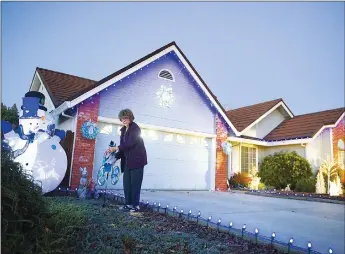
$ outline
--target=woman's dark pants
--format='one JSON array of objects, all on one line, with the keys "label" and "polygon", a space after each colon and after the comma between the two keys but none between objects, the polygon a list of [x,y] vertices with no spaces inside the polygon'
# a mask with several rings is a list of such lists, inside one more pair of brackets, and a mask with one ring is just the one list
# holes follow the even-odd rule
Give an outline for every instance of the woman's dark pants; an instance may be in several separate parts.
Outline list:
[{"label": "woman's dark pants", "polygon": [[125,199],[126,205],[133,205],[133,207],[138,206],[140,201],[140,194],[143,177],[143,168],[140,168],[136,169],[126,169],[124,170],[123,179],[123,183]]}]

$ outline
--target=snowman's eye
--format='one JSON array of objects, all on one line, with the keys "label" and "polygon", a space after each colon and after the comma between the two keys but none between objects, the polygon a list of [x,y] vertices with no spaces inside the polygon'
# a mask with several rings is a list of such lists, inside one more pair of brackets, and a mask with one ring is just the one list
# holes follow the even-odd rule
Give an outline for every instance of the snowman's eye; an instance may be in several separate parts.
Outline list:
[{"label": "snowman's eye", "polygon": [[26,166],[30,165],[28,164],[30,163],[26,163]]},{"label": "snowman's eye", "polygon": [[32,123],[29,124],[32,125]]},{"label": "snowman's eye", "polygon": [[38,123],[35,124],[38,125]]}]

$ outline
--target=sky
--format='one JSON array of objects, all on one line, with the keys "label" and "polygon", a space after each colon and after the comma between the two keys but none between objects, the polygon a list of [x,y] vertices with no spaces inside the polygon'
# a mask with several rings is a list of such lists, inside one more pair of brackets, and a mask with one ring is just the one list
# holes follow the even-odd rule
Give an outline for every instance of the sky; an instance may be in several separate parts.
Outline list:
[{"label": "sky", "polygon": [[336,108],[344,106],[344,2],[210,2],[126,2],[2,2],[2,102],[9,107],[15,103],[20,106],[24,95],[29,89],[36,67],[49,69],[95,80],[101,79],[172,41],[176,42],[226,109],[232,109],[282,97],[295,115]]}]

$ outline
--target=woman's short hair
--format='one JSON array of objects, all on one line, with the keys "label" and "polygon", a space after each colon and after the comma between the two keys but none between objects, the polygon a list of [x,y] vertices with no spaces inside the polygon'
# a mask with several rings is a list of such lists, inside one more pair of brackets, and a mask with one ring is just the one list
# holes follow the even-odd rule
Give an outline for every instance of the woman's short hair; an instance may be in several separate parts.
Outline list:
[{"label": "woman's short hair", "polygon": [[118,115],[119,120],[120,120],[124,117],[129,117],[130,121],[132,122],[135,118],[133,112],[129,109],[124,109],[120,111]]}]

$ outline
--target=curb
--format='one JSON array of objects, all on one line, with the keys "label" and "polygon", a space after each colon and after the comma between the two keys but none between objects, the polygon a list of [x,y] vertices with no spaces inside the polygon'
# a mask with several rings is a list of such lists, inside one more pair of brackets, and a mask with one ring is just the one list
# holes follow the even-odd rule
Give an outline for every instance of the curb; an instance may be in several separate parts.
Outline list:
[{"label": "curb", "polygon": [[336,200],[317,198],[302,197],[294,196],[286,196],[280,195],[282,196],[276,195],[262,193],[250,192],[246,191],[248,192],[244,192],[245,194],[250,195],[260,196],[267,197],[279,198],[288,199],[300,200],[305,201],[318,202],[325,203],[340,204],[344,205],[345,203],[345,201]]}]

